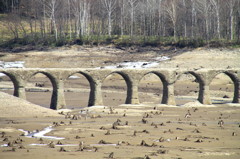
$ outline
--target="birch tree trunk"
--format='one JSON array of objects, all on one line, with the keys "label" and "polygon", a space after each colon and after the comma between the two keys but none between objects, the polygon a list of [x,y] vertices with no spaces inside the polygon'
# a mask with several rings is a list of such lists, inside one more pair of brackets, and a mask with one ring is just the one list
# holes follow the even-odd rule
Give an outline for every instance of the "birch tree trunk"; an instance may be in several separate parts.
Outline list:
[{"label": "birch tree trunk", "polygon": [[71,5],[70,0],[68,0],[68,19],[69,25],[68,23],[69,27],[69,31],[70,39],[72,39],[72,29],[71,16]]},{"label": "birch tree trunk", "polygon": [[133,34],[133,29],[134,25],[133,27],[134,23],[134,9],[133,4],[129,4],[131,5],[131,29],[130,34],[132,38]]},{"label": "birch tree trunk", "polygon": [[107,12],[108,18],[108,35],[111,36],[112,30],[112,14],[116,7],[116,4],[117,0],[102,0],[103,5]]},{"label": "birch tree trunk", "polygon": [[196,24],[195,20],[196,14],[195,4],[195,0],[191,0],[192,4],[192,17],[191,30],[191,37],[194,38],[195,26],[195,22]]},{"label": "birch tree trunk", "polygon": [[58,38],[58,29],[56,23],[56,19],[55,15],[56,9],[56,0],[51,0],[51,5],[50,3],[51,7],[51,20],[52,20],[55,32],[55,39],[57,42]]},{"label": "birch tree trunk", "polygon": [[86,0],[74,0],[73,11],[74,11],[75,19],[76,36],[79,37],[83,36],[84,35],[88,34],[89,16],[90,9],[89,2]]},{"label": "birch tree trunk", "polygon": [[217,38],[220,39],[221,38],[220,31],[220,21],[219,8],[220,8],[219,5],[219,0],[210,0],[211,4],[212,4],[215,11],[217,22],[216,21],[217,25]]},{"label": "birch tree trunk", "polygon": [[208,40],[209,40],[209,9],[210,5],[208,1],[209,0],[198,0],[197,3],[198,1],[197,5],[198,13],[199,11],[201,15],[202,14],[203,17],[205,22],[205,39]]},{"label": "birch tree trunk", "polygon": [[56,22],[56,15],[55,15],[57,4],[59,1],[55,0],[50,0],[52,1],[45,1],[46,3],[47,10],[46,14],[49,16],[54,29],[55,39],[57,42],[58,38],[58,30]]},{"label": "birch tree trunk", "polygon": [[177,36],[176,30],[177,14],[176,9],[177,11],[177,4],[176,6],[177,0],[171,0],[169,4],[168,2],[165,8],[166,12],[167,13],[169,18],[173,25],[174,41],[176,41],[176,34]]},{"label": "birch tree trunk", "polygon": [[158,7],[158,33],[159,37],[161,34],[161,30],[162,26],[161,28],[162,22],[162,0],[158,0],[158,4],[159,2]]},{"label": "birch tree trunk", "polygon": [[[186,39],[187,35],[187,21],[186,23],[187,19],[188,18],[184,18],[184,36]],[[184,14],[186,17],[187,7],[186,9],[186,4],[185,0],[183,0],[183,4],[185,12],[184,13],[186,14]]]},{"label": "birch tree trunk", "polygon": [[126,0],[122,0],[121,2],[121,6],[120,9],[121,7],[120,12],[121,16],[120,17],[120,21],[121,35],[122,37],[124,34],[124,22],[125,16],[126,4]]},{"label": "birch tree trunk", "polygon": [[234,38],[234,16],[233,12],[234,8],[235,0],[229,0],[229,4],[230,14],[230,39],[233,40]]},{"label": "birch tree trunk", "polygon": [[133,36],[134,22],[134,15],[135,9],[137,6],[137,1],[139,0],[128,0],[128,2],[130,6],[130,15],[131,19],[130,17],[131,20],[130,25],[131,23],[130,28],[130,32],[131,38]]}]

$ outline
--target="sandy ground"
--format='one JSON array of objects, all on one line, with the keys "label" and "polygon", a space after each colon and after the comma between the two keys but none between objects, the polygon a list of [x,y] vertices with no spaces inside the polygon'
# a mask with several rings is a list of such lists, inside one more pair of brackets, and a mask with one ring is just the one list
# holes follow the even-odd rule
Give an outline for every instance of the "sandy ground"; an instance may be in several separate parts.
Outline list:
[{"label": "sandy ground", "polygon": [[38,105],[34,105],[34,104],[27,101],[10,95],[2,92],[0,92],[1,106],[0,105],[1,111],[1,117],[9,117],[13,116],[18,117],[22,117],[29,116],[37,118],[37,117],[56,116],[60,116],[56,111],[47,109],[48,108],[41,107]]},{"label": "sandy ground", "polygon": [[[116,48],[112,46],[88,47],[79,46],[73,45],[74,46],[64,47],[46,51],[33,51],[18,53],[12,53],[0,52],[0,61],[25,61],[25,66],[35,68],[67,68],[65,67],[72,68],[78,67],[87,68],[102,67],[124,62],[148,61],[152,61],[159,62],[159,65],[155,67],[172,68],[198,68],[202,67],[207,68],[225,68],[229,66],[239,68],[240,64],[239,63],[240,59],[239,55],[240,49],[229,49],[225,48],[213,49],[206,48],[190,49],[179,49],[171,47],[157,48],[148,47],[144,47]],[[169,56],[172,60],[162,63],[159,59],[164,56]]]},{"label": "sandy ground", "polygon": [[[0,141],[1,145],[14,142],[10,147],[1,147],[1,158],[26,158],[104,158],[108,158],[110,153],[114,153],[113,158],[142,158],[146,155],[152,158],[210,158],[223,159],[227,158],[238,159],[240,154],[239,146],[239,119],[240,107],[198,107],[192,108],[160,106],[155,107],[143,106],[134,107],[124,106],[120,106],[112,110],[108,107],[102,108],[90,108],[87,114],[81,114],[82,118],[77,120],[65,119],[64,116],[56,118],[51,117],[41,118],[0,118],[1,126],[0,131],[5,132]],[[53,131],[47,134],[47,136],[65,137],[61,140],[49,140],[42,137],[43,141],[39,138],[28,138],[20,135],[23,133],[17,129],[23,129],[28,131],[41,130],[45,127],[52,125],[52,122],[62,123],[55,126]],[[190,111],[191,117],[185,119],[185,114]],[[220,120],[224,121],[223,128],[218,125]],[[83,141],[83,151],[78,144]],[[54,148],[50,148],[50,142],[54,142]],[[34,146],[30,144],[42,144]],[[64,151],[60,152],[62,146]],[[115,121],[117,126],[113,126]],[[142,143],[144,139],[145,143]]]},{"label": "sandy ground", "polygon": [[[226,75],[220,74],[212,81],[210,86],[213,105],[203,105],[197,102],[198,87],[192,76],[183,76],[175,85],[175,91],[177,106],[160,105],[162,94],[162,83],[154,74],[143,77],[139,87],[139,97],[141,105],[134,106],[124,105],[126,97],[126,85],[122,77],[116,74],[108,77],[102,86],[104,106],[86,108],[89,96],[89,83],[82,75],[77,74],[80,78],[66,80],[65,85],[65,91],[67,110],[54,111],[49,109],[52,89],[50,81],[42,75],[35,75],[27,84],[27,99],[30,103],[3,93],[0,94],[0,159],[31,158],[53,158],[113,158],[122,159],[129,158],[133,159],[154,158],[174,159],[181,158],[226,159],[224,158],[236,159],[240,158],[240,136],[239,132],[240,126],[240,104],[231,104],[233,93],[232,81]],[[170,56],[171,60],[161,62],[155,67],[178,68],[225,68],[229,67],[240,68],[240,49],[213,49],[201,48],[193,50],[187,49],[180,50],[173,48],[125,48],[101,47],[91,48],[74,46],[70,48],[65,47],[45,52],[25,52],[16,54],[0,53],[0,61],[25,61],[25,67],[96,67],[114,65],[125,61],[154,61],[163,56]],[[51,125],[54,129],[41,137],[28,137],[23,135],[22,129],[31,132],[35,130],[41,131]],[[11,94],[13,93],[13,86],[8,77],[2,77],[0,84],[1,91]],[[34,86],[36,82],[44,83],[44,87],[40,88]],[[66,139],[47,139],[46,136],[61,137]],[[217,124],[222,120],[224,125]],[[83,141],[83,146],[78,145]]]}]

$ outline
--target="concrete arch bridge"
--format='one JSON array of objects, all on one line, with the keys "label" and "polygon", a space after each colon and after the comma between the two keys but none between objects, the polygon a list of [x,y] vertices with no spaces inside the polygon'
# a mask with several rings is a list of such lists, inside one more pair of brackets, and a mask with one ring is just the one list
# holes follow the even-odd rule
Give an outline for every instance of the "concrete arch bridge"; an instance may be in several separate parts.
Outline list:
[{"label": "concrete arch bridge", "polygon": [[146,75],[151,73],[157,75],[162,82],[163,88],[162,104],[175,105],[174,84],[179,78],[182,74],[189,74],[193,75],[196,79],[199,85],[198,101],[204,104],[211,104],[210,96],[209,91],[209,86],[214,77],[222,73],[226,74],[232,81],[234,85],[234,92],[233,103],[239,103],[240,75],[240,69],[203,69],[195,70],[173,69],[162,69],[158,68],[140,69],[95,69],[73,68],[26,68],[20,69],[11,68],[7,69],[0,69],[0,73],[7,75],[12,81],[14,85],[14,96],[21,98],[26,99],[26,94],[25,89],[27,81],[33,76],[39,73],[46,75],[50,80],[52,84],[53,89],[50,107],[52,109],[58,109],[65,108],[66,106],[64,94],[64,82],[72,75],[77,73],[81,74],[86,77],[89,82],[90,86],[90,94],[88,104],[90,106],[103,105],[102,92],[101,87],[105,78],[114,73],[121,75],[124,79],[126,83],[127,87],[127,95],[125,103],[128,104],[139,104],[138,90],[138,86],[141,79]]}]

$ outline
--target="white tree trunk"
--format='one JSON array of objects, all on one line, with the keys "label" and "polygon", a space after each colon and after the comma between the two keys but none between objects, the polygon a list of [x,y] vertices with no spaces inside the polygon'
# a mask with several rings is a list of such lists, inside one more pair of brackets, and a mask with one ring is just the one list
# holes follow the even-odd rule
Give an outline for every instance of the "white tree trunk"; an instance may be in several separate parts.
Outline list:
[{"label": "white tree trunk", "polygon": [[134,9],[132,5],[131,8],[131,29],[130,34],[132,38],[133,34],[133,29],[134,25],[133,27],[134,23]]},{"label": "white tree trunk", "polygon": [[177,18],[176,11],[176,7],[175,0],[172,4],[172,9],[173,13],[172,17],[173,15],[173,21],[174,35],[174,41],[176,41],[176,24]]},{"label": "white tree trunk", "polygon": [[219,0],[210,0],[210,1],[214,8],[216,16],[217,22],[216,20],[217,26],[217,38],[220,39],[221,38],[220,31],[220,19],[219,10],[220,12],[219,8],[220,10],[219,4]]},{"label": "white tree trunk", "polygon": [[111,18],[112,16],[110,11],[108,14],[108,35],[111,36],[112,30],[112,22]]},{"label": "white tree trunk", "polygon": [[76,31],[77,37],[78,37],[88,34],[88,26],[87,28],[89,21],[89,15],[90,9],[89,2],[87,0],[84,0],[80,1],[75,1],[75,3],[73,7],[73,9],[75,14],[76,20],[75,18],[76,24]]},{"label": "white tree trunk", "polygon": [[173,25],[174,39],[175,42],[176,40],[177,34],[176,29],[177,17],[177,13],[176,9],[177,5],[176,7],[177,0],[173,0],[168,4],[167,4],[165,8],[166,12],[167,13],[169,18],[171,21]]},{"label": "white tree trunk", "polygon": [[55,32],[54,30],[55,35],[55,39],[57,42],[58,38],[58,29],[56,23],[55,10],[56,12],[56,0],[52,0],[51,3],[51,9],[52,19],[51,17],[54,28]]},{"label": "white tree trunk", "polygon": [[121,8],[121,14],[120,21],[121,35],[122,37],[124,34],[124,23],[125,9],[125,4],[126,0],[122,0],[121,3],[122,3]]},{"label": "white tree trunk", "polygon": [[55,0],[50,0],[52,1],[43,1],[43,3],[47,5],[45,5],[46,7],[46,13],[48,16],[49,18],[50,16],[51,24],[52,24],[51,27],[53,27],[54,32],[55,36],[55,39],[57,42],[58,38],[58,31],[56,19],[56,14],[55,16],[56,12],[57,4],[59,1]]},{"label": "white tree trunk", "polygon": [[206,25],[202,27],[205,27],[205,33],[204,35],[206,40],[209,40],[209,10],[210,4],[208,0],[198,0],[196,4],[196,8],[204,18],[205,24]]},{"label": "white tree trunk", "polygon": [[43,2],[43,31],[45,35],[47,29],[46,28],[46,6],[43,0],[42,4]]},{"label": "white tree trunk", "polygon": [[217,21],[217,31],[218,39],[222,38],[221,37],[220,32],[220,18],[219,11],[218,7],[220,6],[218,6],[216,11]]},{"label": "white tree trunk", "polygon": [[134,15],[135,9],[137,6],[136,2],[138,1],[136,0],[128,0],[128,2],[130,6],[130,17],[131,21],[130,25],[131,23],[130,28],[130,33],[131,37],[132,37],[134,33],[133,34],[134,30],[133,31],[134,27]]},{"label": "white tree trunk", "polygon": [[230,0],[229,4],[230,2],[230,7],[229,5],[230,9],[230,39],[233,40],[234,38],[234,33],[233,29],[234,25],[234,20],[233,9],[235,0],[234,2],[234,0]]},{"label": "white tree trunk", "polygon": [[107,12],[108,22],[108,35],[111,36],[112,30],[112,14],[116,7],[116,0],[102,0],[103,5]]},{"label": "white tree trunk", "polygon": [[69,27],[69,31],[70,33],[69,36],[70,34],[70,39],[72,39],[72,30],[71,17],[71,7],[70,0],[68,0],[68,8],[69,6],[68,10],[68,14],[69,24],[68,23]]},{"label": "white tree trunk", "polygon": [[[185,18],[184,21],[184,36],[186,39],[187,35],[187,24],[186,19],[188,18]],[[183,10],[187,10],[185,0],[183,0],[183,4],[184,8],[185,9]],[[185,12],[185,16],[186,15],[186,11]]]},{"label": "white tree trunk", "polygon": [[207,16],[205,21],[206,25],[205,23],[206,27],[205,25],[206,28],[206,39],[209,40],[209,21]]},{"label": "white tree trunk", "polygon": [[162,13],[162,0],[159,0],[158,9],[158,22],[159,20],[158,24],[159,22],[158,26],[159,24],[158,29],[158,35],[161,35],[161,27],[162,21],[161,23]]},{"label": "white tree trunk", "polygon": [[191,37],[194,38],[195,26],[195,19],[196,13],[195,4],[195,0],[191,0],[192,4],[192,17],[191,30]]}]

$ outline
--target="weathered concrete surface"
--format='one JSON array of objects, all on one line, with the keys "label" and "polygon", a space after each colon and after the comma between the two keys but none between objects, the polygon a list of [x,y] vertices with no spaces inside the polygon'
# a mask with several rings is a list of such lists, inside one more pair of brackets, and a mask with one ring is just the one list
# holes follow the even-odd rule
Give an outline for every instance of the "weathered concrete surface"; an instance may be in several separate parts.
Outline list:
[{"label": "weathered concrete surface", "polygon": [[0,73],[3,73],[10,77],[14,85],[14,95],[21,98],[26,99],[25,89],[26,83],[31,77],[39,73],[46,75],[50,80],[53,87],[53,91],[52,95],[50,109],[58,109],[65,108],[66,106],[64,94],[64,83],[72,74],[79,73],[85,76],[88,80],[90,84],[90,91],[89,106],[99,105],[103,105],[101,87],[104,80],[107,77],[111,74],[116,73],[122,76],[126,82],[127,86],[127,97],[125,103],[128,104],[139,104],[138,91],[138,86],[141,79],[147,74],[152,73],[159,77],[163,84],[163,95],[162,102],[163,104],[174,105],[176,104],[175,100],[174,91],[174,84],[182,74],[190,74],[194,76],[197,80],[199,84],[199,92],[198,99],[201,103],[206,104],[211,104],[209,92],[209,85],[215,76],[221,73],[223,73],[230,77],[233,82],[234,86],[234,94],[233,103],[239,103],[239,93],[240,73],[240,69],[228,69],[224,70],[212,69],[187,70],[177,69],[159,69],[155,68],[149,69],[85,69],[81,68],[67,69],[57,69],[51,68],[45,69],[39,68],[26,68],[22,69],[0,69]]}]

